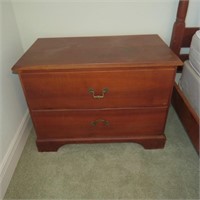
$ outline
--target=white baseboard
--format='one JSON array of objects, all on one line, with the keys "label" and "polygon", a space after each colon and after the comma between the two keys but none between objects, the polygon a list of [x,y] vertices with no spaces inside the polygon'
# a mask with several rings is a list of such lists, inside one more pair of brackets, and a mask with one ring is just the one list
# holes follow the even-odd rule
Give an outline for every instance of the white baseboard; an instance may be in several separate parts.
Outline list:
[{"label": "white baseboard", "polygon": [[32,124],[28,110],[27,110],[19,127],[15,135],[10,144],[7,152],[3,159],[3,161],[0,166],[0,199],[3,199],[9,184],[14,172],[21,155],[27,140],[30,132],[32,128]]}]

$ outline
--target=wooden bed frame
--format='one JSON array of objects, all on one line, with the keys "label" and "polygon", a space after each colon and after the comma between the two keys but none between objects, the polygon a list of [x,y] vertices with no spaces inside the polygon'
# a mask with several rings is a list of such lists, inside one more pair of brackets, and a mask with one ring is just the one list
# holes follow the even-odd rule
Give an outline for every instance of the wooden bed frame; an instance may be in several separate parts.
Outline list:
[{"label": "wooden bed frame", "polygon": [[[185,96],[176,83],[175,83],[173,92],[172,97],[172,104],[180,119],[192,143],[198,154],[199,154],[199,122],[200,120],[198,116],[188,101]],[[176,20],[173,28],[171,40],[170,47],[180,58],[183,62],[184,61],[188,59],[188,54],[181,54],[180,51],[182,47],[189,47],[190,45],[193,34],[198,30],[199,30],[199,27],[186,27],[185,24],[185,20],[187,13],[189,2],[189,0],[179,0],[179,4],[178,6]],[[177,69],[180,70],[181,66]]]}]

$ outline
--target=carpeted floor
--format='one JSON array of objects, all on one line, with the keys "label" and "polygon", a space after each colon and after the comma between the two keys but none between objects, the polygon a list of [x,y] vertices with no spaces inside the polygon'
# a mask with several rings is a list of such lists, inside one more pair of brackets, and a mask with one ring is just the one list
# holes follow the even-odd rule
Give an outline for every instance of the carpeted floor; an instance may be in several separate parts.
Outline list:
[{"label": "carpeted floor", "polygon": [[29,138],[6,194],[5,199],[160,199],[199,199],[199,159],[172,107],[169,113],[166,129],[167,142],[165,148],[161,150],[144,150],[140,145],[131,143],[105,144],[88,144],[66,145],[59,149],[58,153],[38,153],[34,142],[35,136],[33,131]]}]

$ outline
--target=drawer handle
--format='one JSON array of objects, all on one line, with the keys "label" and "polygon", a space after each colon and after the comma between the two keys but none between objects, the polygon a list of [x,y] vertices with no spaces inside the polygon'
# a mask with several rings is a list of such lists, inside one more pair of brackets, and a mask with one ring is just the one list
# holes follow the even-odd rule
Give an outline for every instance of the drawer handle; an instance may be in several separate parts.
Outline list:
[{"label": "drawer handle", "polygon": [[102,91],[102,95],[95,95],[95,92],[93,88],[89,88],[88,91],[88,92],[94,96],[92,97],[96,99],[100,99],[104,98],[104,96],[107,92],[108,94],[109,89],[108,91],[108,88],[103,88]]},{"label": "drawer handle", "polygon": [[103,123],[104,126],[109,126],[109,121],[102,119],[97,119],[99,120],[92,121],[91,124],[93,126],[95,126],[99,123]]}]

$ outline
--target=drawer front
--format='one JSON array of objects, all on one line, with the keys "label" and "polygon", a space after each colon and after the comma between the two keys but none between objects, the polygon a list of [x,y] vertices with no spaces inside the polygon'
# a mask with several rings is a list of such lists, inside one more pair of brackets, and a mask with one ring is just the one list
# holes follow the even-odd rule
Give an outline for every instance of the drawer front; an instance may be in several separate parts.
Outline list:
[{"label": "drawer front", "polygon": [[76,111],[36,111],[32,112],[32,117],[34,125],[36,129],[38,139],[45,139],[82,138],[124,138],[144,136],[154,135],[159,135],[163,134],[165,124],[167,109],[129,109],[131,110],[123,109],[113,109],[109,110],[105,110]]},{"label": "drawer front", "polygon": [[34,110],[41,109],[81,109],[104,108],[150,106],[167,106],[170,99],[174,78],[175,69],[143,69],[145,70],[113,71],[67,72],[32,73],[22,73],[21,78],[26,97],[30,108]]}]

